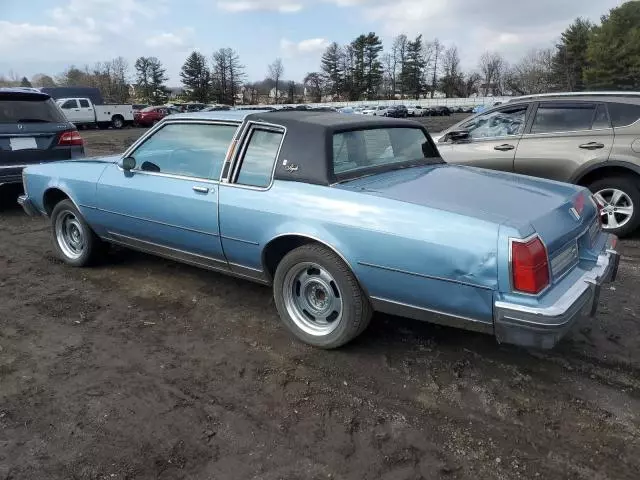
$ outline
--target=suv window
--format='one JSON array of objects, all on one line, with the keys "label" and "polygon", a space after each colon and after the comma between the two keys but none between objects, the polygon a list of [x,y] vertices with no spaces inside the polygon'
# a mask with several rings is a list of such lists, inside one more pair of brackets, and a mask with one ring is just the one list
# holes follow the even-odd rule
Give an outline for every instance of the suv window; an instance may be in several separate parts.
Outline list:
[{"label": "suv window", "polygon": [[169,124],[160,129],[131,154],[135,158],[138,170],[200,178],[218,180],[228,148],[237,129],[236,125],[192,124]]},{"label": "suv window", "polygon": [[571,104],[543,103],[538,106],[531,130],[531,134],[568,132],[586,130],[590,130],[594,122],[596,111],[596,104],[583,104],[577,103]]},{"label": "suv window", "polygon": [[22,95],[13,97],[10,95],[0,95],[0,123],[5,124],[33,122],[36,123],[66,123],[67,121],[64,115],[50,98],[39,96],[32,96]]},{"label": "suv window", "polygon": [[482,114],[467,122],[460,127],[468,131],[471,139],[477,139],[509,136],[520,135],[523,131],[525,124],[525,117],[528,105],[520,105],[506,108]]},{"label": "suv window", "polygon": [[630,125],[634,123],[640,119],[640,105],[617,103],[609,103],[608,108],[612,123],[614,127],[622,127]]},{"label": "suv window", "polygon": [[80,101],[79,99],[80,107],[83,108],[89,108],[90,106],[89,101],[85,99],[81,99]]},{"label": "suv window", "polygon": [[68,109],[77,108],[77,102],[75,99],[72,99],[65,101],[61,106],[62,109]]},{"label": "suv window", "polygon": [[259,187],[268,187],[271,182],[272,172],[283,137],[283,132],[255,128],[251,133],[241,162],[240,171],[236,183],[243,185]]}]

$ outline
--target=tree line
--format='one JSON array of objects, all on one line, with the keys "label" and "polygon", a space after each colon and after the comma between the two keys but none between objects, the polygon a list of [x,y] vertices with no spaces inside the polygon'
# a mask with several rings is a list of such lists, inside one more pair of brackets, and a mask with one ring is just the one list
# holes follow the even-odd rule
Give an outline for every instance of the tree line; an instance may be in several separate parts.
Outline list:
[{"label": "tree line", "polygon": [[[209,58],[196,50],[188,56],[180,72],[185,99],[206,103],[213,102],[232,105],[241,99],[242,103],[294,103],[298,101],[360,100],[433,97],[437,95],[452,97],[520,95],[560,91],[605,90],[640,90],[640,1],[626,2],[602,16],[599,25],[578,17],[561,35],[556,46],[532,50],[512,65],[498,52],[484,51],[473,69],[462,69],[460,51],[456,45],[444,45],[437,39],[426,41],[422,34],[410,39],[405,35],[396,36],[386,50],[381,39],[373,32],[360,35],[348,44],[331,43],[324,52],[317,71],[306,73],[302,83],[284,80],[285,66],[280,58],[267,67],[264,81],[247,82],[247,75],[237,52],[231,48],[220,48]],[[80,69],[73,65],[56,77],[39,73],[30,79],[13,74],[0,78],[0,86],[89,86],[99,88],[107,101],[127,102],[133,93],[137,101],[155,104],[165,103],[169,94],[165,67],[157,57],[140,57],[134,62],[132,76],[125,58],[118,58]]]}]

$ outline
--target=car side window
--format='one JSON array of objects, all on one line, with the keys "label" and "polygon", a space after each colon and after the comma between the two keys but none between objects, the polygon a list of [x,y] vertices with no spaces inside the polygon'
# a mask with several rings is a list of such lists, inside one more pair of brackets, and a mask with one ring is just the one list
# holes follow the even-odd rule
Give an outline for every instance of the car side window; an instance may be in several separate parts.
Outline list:
[{"label": "car side window", "polygon": [[541,103],[538,108],[531,129],[531,134],[551,133],[568,132],[586,130],[590,130],[592,126],[596,113],[596,104],[582,104],[578,103],[570,104]]},{"label": "car side window", "polygon": [[471,139],[478,139],[519,135],[524,131],[526,112],[529,105],[521,105],[508,108],[506,108],[482,114],[462,125],[461,128],[467,130]]},{"label": "car side window", "polygon": [[85,99],[81,99],[80,101],[79,99],[80,107],[83,108],[89,108],[90,106],[89,101]]},{"label": "car side window", "polygon": [[617,103],[609,103],[608,108],[612,123],[614,127],[623,127],[628,126],[640,120],[640,105]]},{"label": "car side window", "polygon": [[61,106],[62,109],[70,109],[77,108],[77,102],[75,99],[72,99],[65,101]]},{"label": "car side window", "polygon": [[184,123],[167,124],[155,133],[134,151],[132,155],[136,161],[137,169],[144,171],[218,180],[230,144],[237,129],[237,125]]},{"label": "car side window", "polygon": [[271,179],[274,166],[280,147],[283,137],[283,132],[258,128],[254,128],[250,133],[241,161],[239,173],[236,182],[237,184],[264,188],[269,186]]}]

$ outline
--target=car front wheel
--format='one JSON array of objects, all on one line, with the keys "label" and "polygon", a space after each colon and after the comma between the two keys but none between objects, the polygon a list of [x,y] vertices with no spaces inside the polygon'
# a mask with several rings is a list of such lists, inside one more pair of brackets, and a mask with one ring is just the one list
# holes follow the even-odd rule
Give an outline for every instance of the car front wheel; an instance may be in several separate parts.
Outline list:
[{"label": "car front wheel", "polygon": [[55,252],[60,259],[69,265],[76,267],[83,267],[95,262],[102,252],[103,244],[91,229],[73,203],[68,199],[59,202],[54,208],[51,215],[53,244]]},{"label": "car front wheel", "polygon": [[314,346],[326,349],[338,348],[352,340],[365,330],[369,323],[372,315],[372,310],[369,302],[350,269],[340,257],[331,250],[321,245],[305,245],[288,253],[277,267],[274,280],[274,299],[282,321],[295,336],[304,342]]},{"label": "car front wheel", "polygon": [[628,177],[612,177],[598,180],[590,184],[589,189],[593,192],[594,197],[601,207],[601,214],[603,229],[620,237],[626,236],[633,232],[640,224],[640,189],[634,180]]}]

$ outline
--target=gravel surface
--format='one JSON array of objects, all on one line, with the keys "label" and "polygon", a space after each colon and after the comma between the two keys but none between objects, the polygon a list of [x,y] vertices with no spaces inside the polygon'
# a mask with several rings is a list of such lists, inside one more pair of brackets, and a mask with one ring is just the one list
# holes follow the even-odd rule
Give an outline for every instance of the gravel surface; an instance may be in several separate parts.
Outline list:
[{"label": "gravel surface", "polygon": [[[598,318],[582,322],[550,353],[497,345],[492,337],[376,314],[369,329],[354,343],[337,351],[319,351],[295,341],[281,326],[268,288],[144,255],[114,248],[102,264],[89,270],[64,267],[53,255],[47,220],[27,218],[15,205],[16,189],[3,189],[0,198],[0,479],[358,479],[405,480],[458,479],[638,479],[640,470],[640,336],[638,300],[640,237],[623,241],[619,283],[603,291]],[[143,132],[142,129],[82,132],[92,155],[117,152]]]}]

